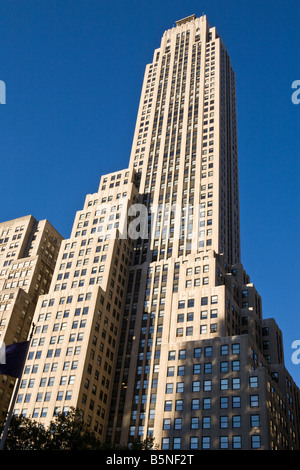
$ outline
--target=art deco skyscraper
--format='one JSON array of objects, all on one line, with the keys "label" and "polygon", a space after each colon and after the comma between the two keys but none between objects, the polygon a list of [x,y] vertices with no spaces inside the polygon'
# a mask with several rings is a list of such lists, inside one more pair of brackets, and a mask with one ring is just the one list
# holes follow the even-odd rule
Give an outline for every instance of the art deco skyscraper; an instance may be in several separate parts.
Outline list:
[{"label": "art deco skyscraper", "polygon": [[[71,405],[80,408],[84,418],[101,439],[117,444],[127,444],[134,440],[153,436],[155,444],[162,449],[299,449],[299,390],[285,368],[281,332],[273,319],[263,319],[261,299],[241,263],[239,207],[237,130],[235,78],[227,51],[215,28],[210,27],[205,16],[197,18],[193,15],[177,22],[175,27],[165,32],[151,62],[146,68],[131,155],[128,169],[102,177],[98,193],[87,196],[83,210],[77,213],[70,239],[63,242],[48,295],[40,297],[34,319],[36,326],[15,411],[47,423],[57,411],[67,411]],[[126,217],[128,208],[138,224]]]},{"label": "art deco skyscraper", "polygon": [[148,207],[150,238],[138,240],[135,249],[134,265],[130,270],[113,399],[107,437],[114,442],[127,443],[134,439],[151,435],[161,449],[284,448],[299,448],[299,392],[285,368],[281,333],[273,319],[262,320],[261,298],[241,264],[239,209],[237,129],[235,78],[228,53],[215,28],[209,26],[206,15],[196,19],[194,15],[176,22],[176,26],[164,33],[159,48],[154,51],[153,61],[146,68],[129,166],[140,173],[140,201]]},{"label": "art deco skyscraper", "polygon": [[154,235],[155,241],[147,247],[147,261],[160,260],[189,254],[192,250],[209,249],[225,255],[225,261],[232,264],[240,261],[240,254],[237,143],[235,79],[228,54],[214,27],[210,28],[205,16],[197,19],[193,16],[177,22],[177,27],[165,32],[159,49],[154,52],[153,62],[146,67],[145,75],[129,167],[141,171],[140,193],[144,194],[144,202],[150,205],[177,205],[182,211],[180,230],[181,242],[175,234],[173,239],[173,228],[159,230],[155,228]]}]

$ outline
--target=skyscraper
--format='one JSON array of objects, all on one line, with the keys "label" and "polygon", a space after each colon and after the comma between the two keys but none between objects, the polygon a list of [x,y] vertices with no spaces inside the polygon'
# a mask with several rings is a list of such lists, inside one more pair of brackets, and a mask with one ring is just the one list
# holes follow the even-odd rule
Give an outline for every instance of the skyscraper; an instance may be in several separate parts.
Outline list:
[{"label": "skyscraper", "polygon": [[49,293],[39,298],[34,319],[36,326],[15,410],[47,424],[58,410],[67,412],[71,405],[80,408],[84,418],[101,439],[116,444],[128,444],[136,438],[143,439],[150,435],[160,449],[299,449],[299,391],[285,367],[281,332],[273,319],[263,319],[261,299],[241,263],[239,207],[237,130],[235,78],[228,53],[215,28],[209,25],[206,16],[198,18],[193,15],[176,22],[176,26],[164,33],[160,46],[154,51],[153,60],[146,68],[128,169],[102,176],[98,193],[86,196],[84,208],[76,214],[70,238],[62,243]]},{"label": "skyscraper", "polygon": [[154,51],[153,61],[146,66],[129,166],[140,174],[140,199],[154,215],[149,238],[136,241],[134,263],[130,271],[114,392],[107,438],[115,442],[127,443],[136,438],[152,435],[161,449],[286,448],[299,448],[299,391],[284,367],[282,335],[274,320],[262,318],[261,298],[241,264],[238,173],[238,157],[235,77],[227,51],[215,28],[210,26],[205,15],[197,19],[194,15],[176,22],[176,26],[164,32],[159,48]]}]

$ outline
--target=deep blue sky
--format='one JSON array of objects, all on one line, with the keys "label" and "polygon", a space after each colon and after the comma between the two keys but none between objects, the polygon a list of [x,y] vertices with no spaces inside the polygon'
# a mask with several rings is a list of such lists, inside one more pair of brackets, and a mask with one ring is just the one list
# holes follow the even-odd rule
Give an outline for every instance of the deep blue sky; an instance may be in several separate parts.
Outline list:
[{"label": "deep blue sky", "polygon": [[153,50],[160,45],[162,33],[173,26],[175,21],[191,14],[206,14],[212,26],[216,26],[229,52],[236,75],[237,84],[242,258],[245,268],[262,297],[264,318],[274,317],[283,331],[286,366],[300,386],[300,365],[291,364],[292,342],[300,339],[298,284],[299,276],[299,141],[300,105],[291,103],[292,82],[300,79],[300,5],[298,0],[197,0],[106,1],[100,0],[0,0],[0,80],[5,81],[7,89],[7,105],[0,105],[1,147],[0,222],[29,214],[38,219],[48,219],[65,238],[69,236],[76,211],[82,208],[86,194],[97,192],[101,174],[127,168],[145,65],[152,61]]}]

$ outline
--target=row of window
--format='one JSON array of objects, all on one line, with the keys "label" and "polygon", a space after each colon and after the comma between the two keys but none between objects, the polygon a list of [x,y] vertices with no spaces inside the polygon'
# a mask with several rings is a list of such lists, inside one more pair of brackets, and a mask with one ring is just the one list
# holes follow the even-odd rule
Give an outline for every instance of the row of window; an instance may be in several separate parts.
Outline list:
[{"label": "row of window", "polygon": [[[200,334],[207,334],[208,332],[212,333],[216,333],[218,330],[218,323],[210,323],[209,325],[205,324],[200,326],[199,330]],[[191,336],[195,335],[194,334],[194,327],[190,326],[184,329],[183,327],[179,328],[176,329],[176,337]]]},{"label": "row of window", "polygon": [[[34,408],[32,414],[32,418],[36,419],[37,418],[41,417],[42,418],[46,418],[48,413],[48,408],[46,407],[42,407],[44,408]],[[69,406],[65,406],[61,409],[60,407],[56,407],[53,416],[55,416],[59,413],[61,412],[66,415],[67,415],[70,409],[70,407]],[[22,409],[22,413],[21,411],[22,416],[26,417],[28,410],[26,409]],[[14,413],[16,416],[20,414],[20,410],[16,409],[15,408]]]},{"label": "row of window", "polygon": [[[213,353],[213,347],[211,346],[207,346],[203,348],[199,347],[194,348],[193,353],[193,357],[196,358],[201,358],[202,356],[202,351],[204,357],[212,357]],[[220,354],[221,356],[229,354],[230,348],[229,344],[222,344],[224,345],[220,345]],[[233,354],[239,354],[240,352],[240,344],[238,343],[232,343],[231,348],[232,355]],[[186,349],[182,349],[178,351],[178,359],[186,359]],[[175,360],[176,358],[176,351],[174,350],[170,350],[168,355],[168,359],[171,360]]]},{"label": "row of window", "polygon": [[[229,416],[219,416],[219,429],[229,429],[231,425],[232,429],[242,428],[242,415],[234,415],[230,418]],[[214,419],[210,416],[203,416],[202,418],[198,417],[190,417],[190,429],[211,429],[211,424]],[[163,421],[163,430],[179,430],[183,429],[185,422],[183,418],[174,418],[174,421],[170,418],[165,418]],[[250,428],[260,428],[260,414],[251,414],[250,417]],[[151,416],[148,417],[151,418]]]},{"label": "row of window", "polygon": [[[194,307],[194,299],[188,299],[187,302],[184,300],[182,300],[178,301],[178,309],[184,309],[185,307],[190,308]],[[208,296],[204,296],[202,297],[201,298],[201,306],[208,305],[209,301],[209,297]],[[217,304],[218,302],[218,295],[212,295],[210,298],[210,304]]]},{"label": "row of window", "polygon": [[[91,299],[92,293],[87,293],[86,295],[82,294],[79,294],[76,301],[79,302],[86,300],[86,301]],[[67,298],[65,297],[60,298],[59,303],[60,304],[69,303],[67,304],[72,303],[73,299],[73,296],[68,296]],[[54,305],[55,299],[53,298],[48,301],[49,300],[44,300],[42,303],[42,308],[48,306],[50,306],[49,307]]]},{"label": "row of window", "polygon": [[[230,438],[227,436],[219,436],[219,449],[242,449],[242,436],[237,435]],[[190,449],[212,449],[211,440],[212,440],[210,436],[204,436],[202,437],[194,436],[190,438]],[[174,450],[182,448],[182,437],[174,437],[173,440],[167,436],[162,439],[162,450],[174,449]],[[250,444],[252,449],[257,449],[261,448],[261,436],[256,434],[250,437]]]},{"label": "row of window", "polygon": [[[194,312],[189,312],[185,315],[186,314],[178,314],[177,317],[177,323],[181,323],[185,321],[185,320],[189,322],[194,320]],[[218,310],[216,309],[211,309],[210,312],[210,318],[217,318],[218,314]],[[208,317],[208,310],[206,310],[200,312],[200,319],[207,319]]]},{"label": "row of window", "polygon": [[[231,408],[240,408],[242,396],[234,396],[230,397],[226,396],[227,397],[220,397],[219,406],[220,409],[228,409],[230,405],[229,401],[231,400]],[[212,407],[212,397],[207,397],[202,399],[202,410],[210,410]],[[249,407],[259,407],[259,395],[250,395],[249,402]],[[196,398],[191,400],[191,404],[190,409],[195,410],[200,410],[200,399]],[[164,412],[171,412],[173,407],[173,400],[165,400],[164,407]],[[183,400],[175,400],[175,411],[183,411]],[[184,393],[184,384],[185,383],[181,382],[177,384],[176,393]],[[200,381],[193,383],[193,391],[200,392]]]},{"label": "row of window", "polygon": [[[184,382],[177,382],[176,384],[172,383],[167,383],[165,391],[166,394],[173,394],[174,390],[177,393],[184,393]],[[241,389],[241,381],[240,377],[235,377],[231,379],[231,390]],[[196,381],[192,381],[192,392],[201,392],[201,380]],[[220,390],[229,390],[229,379],[220,379]],[[212,380],[203,380],[203,391],[212,391]],[[193,366],[193,374],[195,375],[200,374],[201,370],[201,364],[197,364]],[[179,366],[177,372],[177,376],[184,376],[185,374],[184,366]],[[170,377],[174,376],[174,368],[168,368],[168,372],[167,376]],[[144,382],[144,388],[145,386],[145,380]]]}]

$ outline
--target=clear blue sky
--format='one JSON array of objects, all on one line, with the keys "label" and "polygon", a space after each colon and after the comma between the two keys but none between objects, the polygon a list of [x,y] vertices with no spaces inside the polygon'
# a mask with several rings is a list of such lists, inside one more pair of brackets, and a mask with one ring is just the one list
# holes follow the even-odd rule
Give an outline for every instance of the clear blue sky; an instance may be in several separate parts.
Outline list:
[{"label": "clear blue sky", "polygon": [[216,26],[230,54],[237,82],[242,257],[243,264],[262,297],[264,318],[274,317],[283,331],[286,366],[300,386],[300,366],[291,363],[291,343],[300,338],[300,326],[298,289],[299,271],[299,141],[300,105],[291,103],[292,81],[300,79],[300,5],[298,0],[202,0],[147,0],[111,1],[95,0],[2,0],[0,4],[0,77],[7,86],[7,105],[0,105],[1,151],[0,222],[29,214],[38,219],[47,218],[65,238],[69,236],[76,211],[82,208],[86,194],[97,192],[100,175],[127,167],[145,65],[152,61],[153,49],[159,46],[163,32],[174,25],[175,21],[191,14],[206,14],[212,26]]}]

